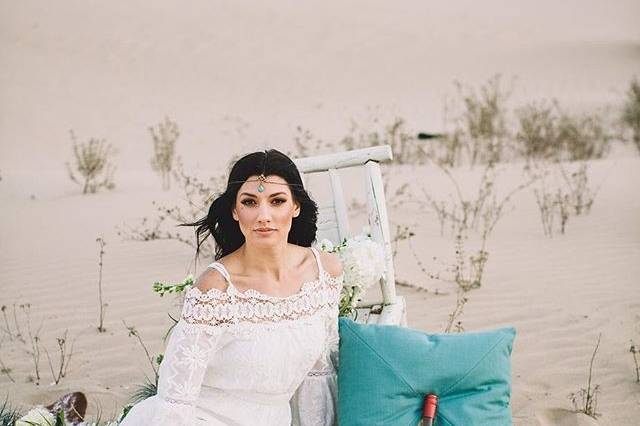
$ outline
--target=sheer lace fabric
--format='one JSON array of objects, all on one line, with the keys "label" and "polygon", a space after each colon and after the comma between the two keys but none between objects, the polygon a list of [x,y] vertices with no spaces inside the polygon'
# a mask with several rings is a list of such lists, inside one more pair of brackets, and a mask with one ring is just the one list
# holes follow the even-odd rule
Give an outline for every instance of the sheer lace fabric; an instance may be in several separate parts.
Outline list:
[{"label": "sheer lace fabric", "polygon": [[[337,424],[336,415],[337,398],[338,308],[343,276],[332,277],[321,266],[317,251],[312,248],[318,264],[319,278],[303,284],[299,292],[287,297],[270,296],[254,290],[240,291],[230,283],[226,290],[210,289],[204,293],[195,287],[187,289],[180,319],[171,334],[159,372],[158,394],[135,405],[121,424],[125,426],[138,425],[223,425],[245,426],[258,424],[269,426],[309,425],[326,426]],[[220,263],[211,264],[229,280],[228,273]]]}]

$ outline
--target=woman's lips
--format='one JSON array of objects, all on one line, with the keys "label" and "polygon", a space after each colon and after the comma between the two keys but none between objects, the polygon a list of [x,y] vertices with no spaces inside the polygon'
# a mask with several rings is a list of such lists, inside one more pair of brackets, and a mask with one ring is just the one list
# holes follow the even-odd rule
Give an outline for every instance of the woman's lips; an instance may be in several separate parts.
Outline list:
[{"label": "woman's lips", "polygon": [[256,232],[260,233],[261,234],[269,234],[275,231],[274,229],[264,230],[257,229]]}]

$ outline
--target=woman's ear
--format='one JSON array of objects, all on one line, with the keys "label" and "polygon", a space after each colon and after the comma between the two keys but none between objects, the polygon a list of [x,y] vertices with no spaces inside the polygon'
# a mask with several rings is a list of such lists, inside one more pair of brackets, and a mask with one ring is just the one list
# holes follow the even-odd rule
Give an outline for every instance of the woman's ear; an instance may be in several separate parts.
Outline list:
[{"label": "woman's ear", "polygon": [[295,205],[293,217],[297,217],[299,216],[301,211],[300,204],[297,202],[295,202]]}]

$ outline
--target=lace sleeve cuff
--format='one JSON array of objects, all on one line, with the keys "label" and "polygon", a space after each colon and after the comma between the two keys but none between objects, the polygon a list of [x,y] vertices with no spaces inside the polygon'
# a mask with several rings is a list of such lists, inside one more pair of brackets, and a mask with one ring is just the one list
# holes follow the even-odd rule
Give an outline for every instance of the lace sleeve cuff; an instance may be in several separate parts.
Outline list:
[{"label": "lace sleeve cuff", "polygon": [[194,424],[194,408],[192,404],[173,400],[170,398],[158,396],[158,402],[154,410],[154,413],[149,423],[155,426],[161,426],[165,425],[170,426],[183,425],[185,426]]}]

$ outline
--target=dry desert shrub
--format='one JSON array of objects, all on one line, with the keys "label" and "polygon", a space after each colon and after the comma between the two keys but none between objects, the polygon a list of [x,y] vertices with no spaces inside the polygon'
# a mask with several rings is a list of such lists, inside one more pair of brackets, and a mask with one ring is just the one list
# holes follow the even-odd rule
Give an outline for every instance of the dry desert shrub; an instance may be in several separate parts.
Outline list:
[{"label": "dry desert shrub", "polygon": [[[12,369],[8,367],[7,366],[3,361],[1,357],[0,358],[0,373],[6,375],[11,382],[15,384],[15,381],[11,375],[11,373]],[[0,349],[2,349],[2,345],[4,342],[4,337],[5,339],[4,335],[1,341],[0,339]]]},{"label": "dry desert shrub", "polygon": [[296,132],[294,136],[295,148],[294,152],[286,152],[286,154],[294,158],[325,154],[338,151],[346,151],[367,148],[375,146],[389,145],[393,153],[393,160],[383,165],[408,164],[423,164],[429,159],[424,147],[424,143],[415,132],[407,128],[406,121],[402,118],[386,114],[378,107],[369,107],[364,115],[356,118],[352,117],[346,134],[337,142],[329,142],[315,136],[312,131],[301,126],[296,126]]},{"label": "dry desert shrub", "polygon": [[[487,242],[493,230],[504,213],[505,209],[514,195],[529,186],[537,179],[533,175],[522,183],[515,186],[502,197],[498,196],[495,189],[495,183],[498,173],[495,162],[491,161],[485,165],[476,190],[469,196],[465,195],[459,182],[450,167],[435,163],[450,181],[455,195],[450,197],[449,201],[435,199],[422,184],[420,188],[424,196],[424,207],[432,207],[440,221],[441,233],[443,232],[447,223],[449,223],[455,246],[455,262],[449,271],[453,274],[452,281],[465,291],[480,287],[489,254],[487,250]],[[471,231],[477,233],[480,238],[480,248],[471,254],[467,254],[465,247]]]},{"label": "dry desert shrub", "polygon": [[[425,276],[433,280],[439,280],[440,278],[439,274],[433,273],[427,269],[416,249],[412,243],[412,239],[417,235],[406,224],[396,224],[395,231],[391,239],[391,243],[393,247],[392,254],[393,258],[397,258],[399,242],[406,241],[409,249],[416,263]],[[412,283],[396,279],[396,285],[415,289],[419,291],[423,291],[430,292],[435,295],[443,295],[444,293],[440,292],[439,289],[432,290],[426,287],[425,285]]]},{"label": "dry desert shrub", "polygon": [[[226,186],[226,178],[225,174],[210,177],[208,181],[204,181],[193,175],[188,175],[178,157],[173,173],[174,181],[181,187],[182,195],[178,203],[174,205],[165,205],[152,202],[156,211],[154,216],[146,216],[142,218],[139,224],[132,226],[126,224],[118,227],[118,235],[125,239],[137,241],[174,240],[196,248],[197,243],[193,237],[175,228],[181,224],[193,222],[204,215],[210,204],[211,199],[223,191]],[[215,247],[212,239],[205,239],[200,248],[201,254],[206,257],[213,257]],[[236,161],[237,155],[229,161],[229,165]]]},{"label": "dry desert shrub", "polygon": [[393,159],[388,163],[384,163],[389,165],[400,164],[425,164],[428,160],[428,156],[423,146],[424,143],[418,138],[416,132],[410,131],[407,127],[405,120],[399,117],[393,117],[390,121],[385,123],[379,117],[375,117],[368,123],[360,124],[352,119],[349,132],[340,142],[342,150],[351,150],[383,145],[389,145],[393,153]]},{"label": "dry desert shrub", "polygon": [[159,367],[163,359],[163,355],[159,354],[154,357],[150,353],[139,332],[134,326],[128,326],[124,320],[122,320],[123,323],[128,332],[128,337],[135,337],[144,351],[147,360],[152,368],[153,374],[153,379],[149,379],[149,377],[145,375],[145,383],[138,386],[138,387],[132,396],[131,401],[134,404],[154,395],[157,394],[157,389],[159,377]]},{"label": "dry desert shrub", "polygon": [[[31,310],[32,307],[30,303],[23,303],[18,306],[21,312],[23,319],[19,320],[15,308],[16,304],[14,302],[14,316],[16,332],[15,337],[27,347],[25,349],[31,360],[33,367],[33,375],[28,376],[27,380],[39,385],[42,378],[42,373],[40,365],[41,357],[43,350],[48,361],[52,377],[53,383],[58,384],[62,378],[66,376],[73,353],[75,341],[80,334],[77,334],[73,341],[69,342],[67,335],[69,330],[65,330],[61,336],[56,337],[57,348],[59,356],[54,369],[54,362],[43,342],[42,331],[44,320],[43,318],[40,323],[36,330],[32,325]],[[13,381],[10,375],[11,370],[0,360],[1,372],[6,375]],[[24,338],[19,325],[24,320],[26,331],[26,335],[27,339]],[[13,334],[9,328],[9,337]],[[6,324],[8,327],[8,320]]]},{"label": "dry desert shrub", "polygon": [[444,333],[450,333],[453,329],[457,332],[463,332],[464,330],[462,323],[458,318],[462,315],[464,306],[468,301],[465,290],[463,288],[459,288],[457,292],[457,296],[456,305],[453,311],[449,315],[448,323],[444,330]]},{"label": "dry desert shrub", "polygon": [[557,137],[556,132],[556,118],[551,107],[543,103],[532,103],[516,110],[519,127],[515,136],[520,145],[520,153],[527,158],[545,159],[549,159],[556,155],[557,150],[556,141]]},{"label": "dry desert shrub", "polygon": [[30,314],[31,304],[29,303],[19,305],[26,317],[27,327],[27,331],[29,339],[29,344],[31,348],[27,352],[31,357],[33,363],[35,378],[30,378],[36,383],[34,384],[39,385],[41,380],[40,371],[41,339],[40,334],[43,324],[42,320],[37,330],[34,332],[31,326],[31,319]]},{"label": "dry desert shrub", "polygon": [[[533,162],[525,165],[525,172],[538,181],[537,185],[532,188],[540,214],[544,234],[549,237],[553,236],[554,229],[559,228],[560,233],[564,234],[570,217],[589,213],[602,184],[594,189],[589,182],[589,165],[585,160],[577,163],[561,163],[551,164],[544,162]],[[555,183],[549,184],[547,180],[551,180]]]},{"label": "dry desert shrub", "polygon": [[54,370],[53,362],[46,347],[44,349],[50,368],[51,374],[55,384],[58,384],[62,378],[66,376],[73,352],[74,339],[69,350],[67,350],[67,336],[68,330],[65,330],[62,336],[56,337],[57,346],[58,346],[59,355],[56,369]]},{"label": "dry desert shrub", "polygon": [[600,334],[590,360],[587,383],[586,388],[581,388],[578,392],[569,394],[568,396],[572,403],[576,412],[581,412],[596,419],[600,415],[597,411],[597,398],[600,391],[600,384],[592,385],[593,375],[593,364],[601,339],[601,334]]},{"label": "dry desert shrub", "polygon": [[304,157],[322,154],[335,151],[338,149],[335,143],[328,142],[315,136],[311,130],[298,125],[296,128],[296,133],[294,136],[294,145],[295,149],[294,152],[286,152],[287,155],[291,157]]},{"label": "dry desert shrub", "polygon": [[515,138],[520,155],[528,159],[560,161],[577,161],[604,157],[609,150],[612,136],[606,129],[603,116],[597,113],[585,114],[571,114],[564,111],[555,99],[552,103],[542,102],[534,102],[516,110],[518,124]]},{"label": "dry desert shrub", "polygon": [[455,80],[454,84],[457,92],[456,97],[445,104],[445,135],[432,141],[424,148],[429,158],[440,164],[452,167],[461,165],[466,163],[472,166],[478,164],[495,163],[505,160],[509,154],[509,142],[508,115],[507,102],[512,90],[503,87],[501,83],[501,76],[497,73],[477,90]]},{"label": "dry desert shrub", "polygon": [[87,143],[79,143],[74,132],[71,129],[70,134],[73,144],[73,150],[75,163],[73,169],[69,161],[66,164],[71,180],[83,187],[83,194],[96,192],[101,188],[112,189],[116,186],[113,182],[113,174],[115,167],[111,161],[112,157],[115,153],[115,149],[103,139],[91,138]]},{"label": "dry desert shrub", "polygon": [[631,132],[631,138],[638,150],[640,151],[640,83],[636,77],[634,77],[629,86],[627,94],[627,98],[623,107],[622,120],[623,124],[629,128]]},{"label": "dry desert shrub", "polygon": [[173,169],[175,161],[175,144],[180,134],[179,129],[176,123],[165,117],[164,121],[160,122],[156,127],[150,126],[149,129],[152,137],[154,149],[154,154],[150,161],[152,170],[158,173],[162,180],[162,188],[166,190],[170,189],[171,178],[171,173]]}]

